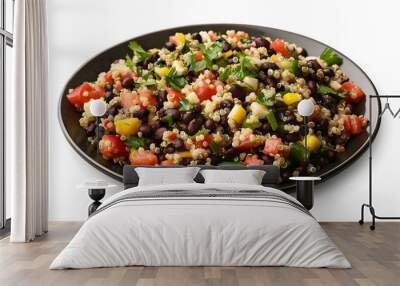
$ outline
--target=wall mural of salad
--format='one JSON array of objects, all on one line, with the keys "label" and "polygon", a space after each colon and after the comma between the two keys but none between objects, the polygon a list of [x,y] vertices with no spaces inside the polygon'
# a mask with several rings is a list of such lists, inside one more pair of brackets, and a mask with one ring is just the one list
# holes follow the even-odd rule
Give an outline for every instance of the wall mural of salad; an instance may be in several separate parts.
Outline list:
[{"label": "wall mural of salad", "polygon": [[[294,176],[318,173],[326,165],[334,162],[340,154],[345,151],[347,142],[363,133],[368,122],[367,118],[354,110],[365,103],[365,94],[356,82],[352,81],[341,68],[342,58],[328,47],[319,55],[308,55],[305,49],[283,39],[248,34],[241,31],[228,30],[222,33],[206,31],[172,34],[162,48],[143,49],[140,42],[132,41],[128,44],[131,51],[125,58],[110,62],[110,68],[100,73],[94,82],[85,81],[68,92],[67,99],[81,115],[78,123],[85,130],[88,141],[95,145],[97,130],[101,133],[99,150],[103,158],[119,165],[127,164],[140,165],[197,165],[242,164],[246,166],[272,164],[280,167],[283,180],[287,180],[289,176]],[[297,105],[303,98],[311,98],[317,106],[308,123],[309,133],[305,134],[303,119],[297,112]],[[99,126],[90,111],[89,107],[93,99],[103,99],[107,104],[107,111]],[[306,135],[311,158],[305,165],[304,136]]]}]

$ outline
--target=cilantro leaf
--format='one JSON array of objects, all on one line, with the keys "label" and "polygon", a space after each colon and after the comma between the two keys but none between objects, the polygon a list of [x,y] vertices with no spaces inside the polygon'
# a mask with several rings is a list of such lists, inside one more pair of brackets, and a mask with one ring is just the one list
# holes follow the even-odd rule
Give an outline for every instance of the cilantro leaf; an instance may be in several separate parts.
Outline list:
[{"label": "cilantro leaf", "polygon": [[170,126],[174,125],[173,124],[173,119],[171,114],[167,114],[169,115],[165,115],[164,118],[163,116],[161,120],[166,123]]},{"label": "cilantro leaf", "polygon": [[141,45],[135,41],[131,41],[128,46],[133,52],[136,57],[137,57],[139,63],[140,62],[144,61],[148,59],[152,56],[152,54],[143,49]]},{"label": "cilantro leaf", "polygon": [[145,146],[145,142],[144,138],[135,136],[131,136],[127,138],[125,142],[126,142],[126,145],[130,148],[139,149],[137,148],[143,147]]},{"label": "cilantro leaf", "polygon": [[213,154],[215,155],[218,154],[219,146],[220,145],[215,142],[211,142],[209,146],[212,153]]},{"label": "cilantro leaf", "polygon": [[186,85],[186,80],[182,77],[177,76],[176,70],[175,68],[171,68],[170,72],[168,74],[165,78],[166,82],[167,85],[179,91]]},{"label": "cilantro leaf", "polygon": [[196,132],[193,136],[194,137],[202,135],[209,133],[209,130],[203,127],[202,129]]},{"label": "cilantro leaf", "polygon": [[257,93],[257,97],[256,101],[261,104],[267,106],[273,106],[274,104],[274,92],[268,89],[264,89]]},{"label": "cilantro leaf", "polygon": [[341,98],[342,98],[346,97],[347,93],[345,92],[338,92],[327,86],[323,85],[319,85],[318,88],[317,93],[320,94],[329,94],[337,96]]},{"label": "cilantro leaf", "polygon": [[193,105],[186,99],[184,98],[180,100],[179,105],[179,110],[182,111],[190,111],[193,107]]}]

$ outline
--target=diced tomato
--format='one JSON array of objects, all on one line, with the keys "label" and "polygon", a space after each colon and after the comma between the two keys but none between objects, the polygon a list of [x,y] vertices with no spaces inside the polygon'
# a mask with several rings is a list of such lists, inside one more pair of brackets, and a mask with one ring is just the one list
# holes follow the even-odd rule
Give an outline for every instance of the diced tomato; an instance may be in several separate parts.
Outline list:
[{"label": "diced tomato", "polygon": [[100,141],[99,144],[99,150],[102,155],[107,159],[112,159],[120,157],[126,157],[128,154],[125,143],[117,136],[115,135],[104,135]]},{"label": "diced tomato", "polygon": [[271,48],[276,52],[279,53],[286,58],[288,58],[290,57],[290,53],[288,49],[286,48],[285,43],[283,40],[279,39],[275,39],[271,44]]},{"label": "diced tomato", "polygon": [[200,101],[208,100],[211,99],[212,96],[216,94],[216,88],[214,84],[207,84],[207,83],[203,81],[201,82],[196,84],[196,85],[193,89],[193,90],[197,95]]},{"label": "diced tomato", "polygon": [[268,138],[270,139],[266,139],[264,149],[263,148],[263,153],[266,155],[274,156],[275,155],[279,152],[279,148],[282,144],[282,142],[281,138]]},{"label": "diced tomato", "polygon": [[245,139],[247,140],[240,141],[239,145],[235,148],[238,149],[240,151],[246,151],[259,146],[259,145],[263,143],[261,143],[258,141],[250,141],[250,139]]},{"label": "diced tomato", "polygon": [[140,91],[139,92],[139,100],[142,107],[151,107],[155,105],[156,105],[157,102],[156,99],[153,94],[150,90],[142,90]]},{"label": "diced tomato", "polygon": [[169,36],[169,42],[172,43],[177,44],[176,39],[176,37],[174,36]]},{"label": "diced tomato", "polygon": [[200,61],[203,60],[204,57],[202,52],[201,51],[197,51],[195,54],[195,59],[196,61]]},{"label": "diced tomato", "polygon": [[357,103],[361,101],[365,96],[365,95],[361,88],[352,82],[350,81],[343,83],[340,89],[342,91],[347,92],[346,101],[346,102],[351,103]]},{"label": "diced tomato", "polygon": [[172,102],[178,103],[181,99],[183,96],[183,94],[176,90],[172,88],[167,87],[166,90],[167,88],[168,96],[168,100]]},{"label": "diced tomato", "polygon": [[357,135],[361,133],[362,133],[363,127],[363,116],[351,115],[345,115],[344,118],[344,126],[345,132],[351,135]]},{"label": "diced tomato", "polygon": [[161,162],[161,165],[164,166],[173,166],[177,164],[172,160],[165,160]]},{"label": "diced tomato", "polygon": [[84,104],[92,99],[98,99],[104,96],[104,89],[101,88],[97,86],[94,87],[87,82],[84,82],[84,83],[77,87],[70,93],[67,96],[67,97],[71,104],[75,105],[76,106],[82,107]]},{"label": "diced tomato", "polygon": [[129,159],[131,164],[134,165],[155,165],[158,163],[158,159],[156,155],[150,151],[142,150],[133,150],[130,152]]},{"label": "diced tomato", "polygon": [[196,147],[199,148],[207,148],[210,144],[212,141],[212,137],[211,135],[207,133],[208,134],[204,134],[204,139],[196,141],[195,144]]},{"label": "diced tomato", "polygon": [[216,75],[211,71],[210,70],[206,70],[206,72],[205,70],[203,74],[204,78],[204,79],[208,79],[212,81],[216,79]]},{"label": "diced tomato", "polygon": [[101,120],[102,122],[103,127],[105,130],[106,131],[112,131],[116,128],[113,127],[115,127],[113,121],[107,118]]},{"label": "diced tomato", "polygon": [[107,72],[105,78],[106,82],[111,83],[113,83],[114,79],[113,81],[112,73],[111,72]]},{"label": "diced tomato", "polygon": [[177,134],[175,132],[171,131],[165,131],[166,134],[165,135],[168,141],[172,141],[176,139],[177,138]]},{"label": "diced tomato", "polygon": [[259,166],[264,165],[264,161],[258,158],[258,155],[249,155],[251,154],[247,155],[245,160],[244,162],[246,166]]},{"label": "diced tomato", "polygon": [[122,92],[120,95],[120,102],[122,106],[122,107],[127,108],[131,107],[132,105],[136,105],[140,103],[139,100],[139,95],[134,91],[132,92]]}]

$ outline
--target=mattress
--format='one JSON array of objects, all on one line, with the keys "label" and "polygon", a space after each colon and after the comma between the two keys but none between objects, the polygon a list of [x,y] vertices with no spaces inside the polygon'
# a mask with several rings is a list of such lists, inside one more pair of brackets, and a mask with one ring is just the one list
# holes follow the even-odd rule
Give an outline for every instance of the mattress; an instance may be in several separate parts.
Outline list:
[{"label": "mattress", "polygon": [[254,185],[226,184],[201,184],[194,183],[170,185],[134,187],[121,192],[105,200],[101,206],[84,224],[72,240],[50,265],[50,269],[114,267],[140,265],[149,266],[278,266],[346,268],[351,267],[349,262],[327,235],[312,215],[294,198],[276,189]]}]

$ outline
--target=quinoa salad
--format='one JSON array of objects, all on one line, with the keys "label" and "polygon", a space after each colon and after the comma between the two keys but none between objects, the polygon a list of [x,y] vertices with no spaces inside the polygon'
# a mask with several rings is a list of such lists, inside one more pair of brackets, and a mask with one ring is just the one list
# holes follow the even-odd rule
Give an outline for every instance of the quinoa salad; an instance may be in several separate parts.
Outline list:
[{"label": "quinoa salad", "polygon": [[[328,47],[319,55],[308,55],[303,48],[284,40],[250,34],[240,31],[229,30],[224,33],[209,31],[171,35],[163,47],[146,50],[136,40],[129,43],[130,52],[125,59],[119,59],[110,64],[110,69],[99,74],[96,82],[84,82],[68,92],[67,99],[82,115],[79,121],[91,144],[98,144],[99,151],[104,158],[117,164],[148,165],[206,165],[239,164],[247,166],[273,164],[280,168],[283,182],[290,177],[317,173],[323,167],[336,161],[338,154],[345,151],[347,142],[364,131],[369,121],[362,115],[355,114],[356,105],[365,104],[365,95],[361,88],[349,79],[341,68],[342,58]],[[313,112],[309,117],[306,129],[303,117],[297,112],[297,104],[304,99],[309,99],[316,105]],[[104,100],[108,109],[99,122],[90,112],[90,105],[95,100]]]}]

